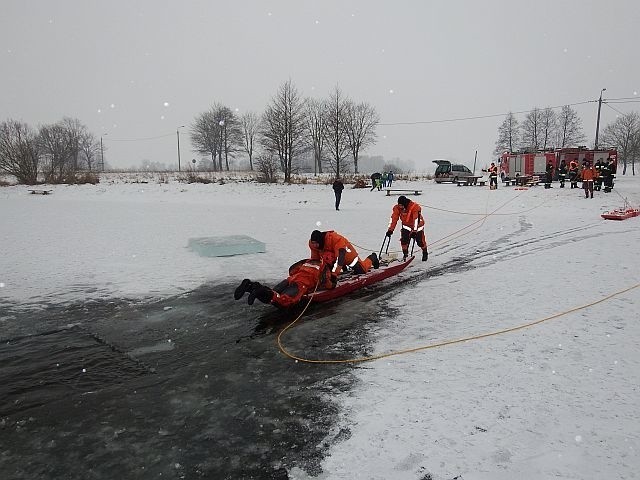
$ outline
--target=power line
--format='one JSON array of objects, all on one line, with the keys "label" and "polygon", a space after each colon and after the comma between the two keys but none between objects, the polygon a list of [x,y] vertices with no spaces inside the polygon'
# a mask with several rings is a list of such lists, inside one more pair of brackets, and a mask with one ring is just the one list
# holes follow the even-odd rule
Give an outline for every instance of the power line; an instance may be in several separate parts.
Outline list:
[{"label": "power line", "polygon": [[[486,115],[454,118],[450,119],[445,119],[424,121],[406,122],[384,123],[379,123],[379,125],[384,126],[409,125],[427,124],[444,123],[461,121],[482,119],[498,117],[502,117],[509,114],[526,114],[535,111],[535,109],[534,109],[520,111]],[[570,104],[561,105],[550,107],[544,107],[546,108],[557,109],[566,106],[573,106],[599,102],[596,100],[590,100],[588,101],[578,102]],[[536,110],[542,110],[539,108]]]},{"label": "power line", "polygon": [[636,96],[632,97],[628,97],[610,98],[606,99],[606,101],[610,101],[627,100],[640,100],[640,97]]},{"label": "power line", "polygon": [[626,115],[624,113],[608,104],[609,103],[603,102],[604,104],[613,110],[622,115]]},{"label": "power line", "polygon": [[153,140],[161,138],[163,138],[175,135],[175,133],[171,132],[173,133],[150,137],[145,137],[126,139],[109,138],[105,138],[105,142],[107,140],[111,142],[131,142],[144,141]]},{"label": "power line", "polygon": [[632,103],[640,103],[640,99],[638,99],[634,100],[619,101],[613,100],[615,101],[607,100],[605,103],[603,100],[603,103],[623,104]]}]

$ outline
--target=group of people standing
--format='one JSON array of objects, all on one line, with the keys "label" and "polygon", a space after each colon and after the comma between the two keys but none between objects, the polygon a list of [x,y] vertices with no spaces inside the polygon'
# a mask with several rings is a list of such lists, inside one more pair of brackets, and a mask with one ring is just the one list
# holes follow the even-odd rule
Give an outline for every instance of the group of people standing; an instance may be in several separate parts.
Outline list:
[{"label": "group of people standing", "polygon": [[[357,275],[364,274],[380,267],[380,260],[375,252],[364,258],[360,257],[355,247],[345,236],[332,230],[326,231],[313,230],[309,239],[310,257],[294,264],[290,267],[288,276],[272,288],[245,278],[234,291],[234,298],[238,300],[248,293],[248,304],[252,305],[256,298],[262,302],[285,308],[295,305],[308,293],[318,289],[332,289],[337,285],[340,273],[349,271]],[[400,242],[404,261],[408,259],[410,243],[412,239],[422,249],[422,261],[427,261],[428,257],[427,243],[424,229],[425,221],[419,204],[402,195],[393,207],[385,236],[391,238],[397,224],[401,224]]]},{"label": "group of people standing", "polygon": [[372,186],[370,191],[376,189],[380,191],[383,188],[391,188],[394,178],[393,170],[388,172],[383,172],[382,174],[378,172],[372,174],[371,176]]},{"label": "group of people standing", "polygon": [[[601,190],[604,183],[604,192],[608,193],[612,191],[615,171],[615,164],[613,158],[608,158],[606,162],[601,159],[599,159],[594,166],[590,160],[584,160],[582,164],[582,168],[579,168],[578,161],[572,159],[567,167],[566,161],[562,160],[557,170],[558,178],[560,182],[560,188],[564,188],[566,178],[568,175],[571,189],[578,188],[578,181],[582,180],[582,187],[585,191],[585,198],[593,198],[593,192]],[[545,188],[550,188],[553,177],[554,169],[553,164],[549,162],[546,168],[546,173]]]}]

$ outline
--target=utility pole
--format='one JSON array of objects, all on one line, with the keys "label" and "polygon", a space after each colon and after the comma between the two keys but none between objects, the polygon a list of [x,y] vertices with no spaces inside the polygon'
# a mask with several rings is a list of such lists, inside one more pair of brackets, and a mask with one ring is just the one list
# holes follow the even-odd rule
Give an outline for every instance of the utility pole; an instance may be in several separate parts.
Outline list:
[{"label": "utility pole", "polygon": [[103,133],[103,135],[101,135],[100,142],[101,160],[101,169],[103,173],[104,171],[104,157],[103,140],[103,136],[108,135],[108,133]]},{"label": "utility pole", "polygon": [[598,105],[597,122],[596,126],[595,139],[594,150],[597,150],[598,148],[599,131],[600,119],[602,100],[602,93],[607,90],[606,89],[606,88],[601,89]]},{"label": "utility pole", "polygon": [[183,125],[178,127],[177,127],[176,131],[177,139],[177,148],[178,166],[178,170],[181,171],[181,167],[180,148],[180,142],[179,129],[186,127]]}]

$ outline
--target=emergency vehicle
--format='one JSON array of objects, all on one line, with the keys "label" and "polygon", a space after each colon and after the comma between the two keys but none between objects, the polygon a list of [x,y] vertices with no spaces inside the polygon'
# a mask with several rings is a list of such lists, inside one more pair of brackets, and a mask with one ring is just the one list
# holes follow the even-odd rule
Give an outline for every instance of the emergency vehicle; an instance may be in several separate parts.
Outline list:
[{"label": "emergency vehicle", "polygon": [[594,166],[599,159],[606,163],[610,157],[614,160],[614,174],[617,167],[617,148],[610,148],[594,150],[583,147],[576,147],[574,148],[564,148],[534,152],[522,153],[518,153],[504,152],[500,157],[499,162],[502,178],[512,178],[523,175],[527,176],[538,175],[543,176],[546,172],[546,165],[551,162],[555,171],[563,159],[568,167],[572,160],[577,162],[579,166],[586,160],[590,161]]}]

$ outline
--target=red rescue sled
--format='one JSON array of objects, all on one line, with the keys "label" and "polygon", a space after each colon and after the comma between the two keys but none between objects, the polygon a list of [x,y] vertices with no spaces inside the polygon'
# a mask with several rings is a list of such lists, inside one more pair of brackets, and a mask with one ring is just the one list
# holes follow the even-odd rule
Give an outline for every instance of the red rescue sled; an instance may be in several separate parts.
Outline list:
[{"label": "red rescue sled", "polygon": [[405,261],[394,260],[387,265],[382,265],[377,269],[371,269],[368,273],[360,275],[353,275],[346,279],[339,279],[336,288],[317,291],[305,297],[315,302],[325,302],[343,296],[366,286],[376,283],[392,276],[396,275],[402,271],[414,260],[415,256],[411,256]]},{"label": "red rescue sled", "polygon": [[601,215],[602,218],[612,220],[624,220],[629,218],[634,217],[640,216],[640,209],[636,208],[628,208],[624,209],[618,209],[607,212]]}]

